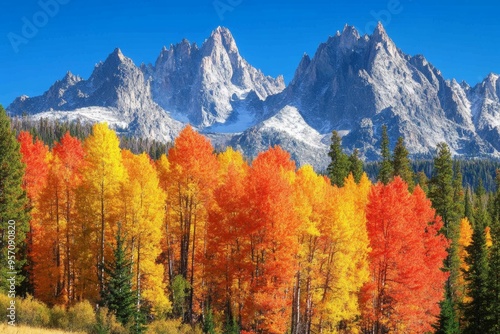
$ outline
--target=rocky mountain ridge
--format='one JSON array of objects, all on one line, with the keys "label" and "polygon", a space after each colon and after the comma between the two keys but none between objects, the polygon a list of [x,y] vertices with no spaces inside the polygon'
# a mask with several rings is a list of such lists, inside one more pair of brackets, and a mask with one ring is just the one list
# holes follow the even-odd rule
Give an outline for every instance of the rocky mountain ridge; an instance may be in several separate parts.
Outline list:
[{"label": "rocky mountain ridge", "polygon": [[391,143],[403,135],[410,153],[417,156],[430,155],[439,141],[448,143],[454,154],[465,156],[500,156],[500,77],[492,73],[482,82],[472,87],[467,84],[445,79],[440,72],[421,55],[409,56],[399,50],[379,23],[372,35],[360,36],[355,28],[347,25],[320,45],[313,57],[303,56],[289,85],[285,87],[283,77],[272,78],[253,67],[240,55],[235,41],[228,29],[218,27],[200,47],[185,40],[162,50],[155,64],[137,66],[117,48],[103,63],[98,64],[89,78],[85,80],[69,72],[42,95],[31,98],[24,96],[18,98],[6,109],[12,116],[27,115],[34,118],[48,117],[66,120],[81,119],[93,122],[105,121],[122,133],[167,141],[172,140],[187,122],[222,146],[229,145],[241,150],[250,157],[272,145],[282,145],[299,164],[309,163],[320,169],[326,168],[329,139],[332,129],[343,134],[343,144],[348,152],[357,147],[366,160],[378,159],[381,126],[387,124]]}]

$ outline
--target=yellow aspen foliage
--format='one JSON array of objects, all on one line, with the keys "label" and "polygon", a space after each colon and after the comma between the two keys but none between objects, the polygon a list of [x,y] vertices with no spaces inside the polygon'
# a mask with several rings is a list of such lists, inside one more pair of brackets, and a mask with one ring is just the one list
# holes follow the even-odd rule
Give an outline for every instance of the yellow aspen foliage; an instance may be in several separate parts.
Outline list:
[{"label": "yellow aspen foliage", "polygon": [[354,319],[360,315],[358,300],[359,289],[368,279],[368,240],[365,210],[371,185],[366,175],[362,176],[360,183],[356,184],[352,176],[346,178],[344,187],[340,188],[331,185],[328,179],[317,175],[309,165],[299,169],[295,182],[296,209],[301,220],[298,236],[300,245],[298,256],[300,269],[295,278],[293,311],[292,316],[292,331],[310,327],[313,331],[336,332],[341,323],[353,333],[355,329]]},{"label": "yellow aspen foliage", "polygon": [[472,242],[473,229],[468,219],[467,218],[463,218],[460,223],[460,227],[458,245],[458,251],[460,262],[460,270],[458,274],[458,278],[457,282],[458,286],[456,291],[458,295],[457,297],[462,303],[470,302],[472,299],[468,296],[464,272],[468,272],[469,266],[465,260],[468,256],[467,248]]},{"label": "yellow aspen foliage", "polygon": [[491,229],[488,225],[485,229],[485,231],[486,247],[488,248],[492,247],[493,243],[492,237],[491,234]]},{"label": "yellow aspen foliage", "polygon": [[79,217],[80,229],[79,233],[81,249],[78,265],[81,277],[79,289],[81,296],[93,300],[98,299],[100,294],[104,287],[104,265],[108,259],[112,260],[112,244],[117,223],[119,219],[119,194],[126,175],[119,146],[119,140],[115,132],[109,129],[107,123],[93,125],[92,133],[84,142],[85,155],[84,159],[85,163],[82,174],[82,184],[78,191]]},{"label": "yellow aspen foliage", "polygon": [[321,233],[324,237],[321,249],[323,253],[323,261],[319,268],[320,279],[315,300],[318,306],[315,319],[313,319],[313,327],[320,331],[334,332],[341,321],[348,326],[352,326],[354,320],[360,313],[358,298],[358,293],[363,284],[369,280],[369,265],[368,261],[369,241],[366,226],[366,219],[365,208],[367,201],[367,191],[369,182],[365,175],[358,186],[351,174],[345,181],[344,187],[340,188],[334,187],[329,204],[330,208],[330,220]]},{"label": "yellow aspen foliage", "polygon": [[148,156],[144,153],[136,156],[127,150],[123,150],[122,155],[127,175],[127,182],[123,185],[122,197],[122,209],[120,213],[120,220],[123,224],[128,250],[130,251],[134,274],[133,285],[139,297],[139,302],[147,301],[152,306],[155,313],[162,314],[168,313],[171,308],[170,302],[166,294],[166,286],[164,282],[164,266],[156,262],[161,253],[162,223],[163,225],[165,195],[159,184],[159,180],[154,165]]}]

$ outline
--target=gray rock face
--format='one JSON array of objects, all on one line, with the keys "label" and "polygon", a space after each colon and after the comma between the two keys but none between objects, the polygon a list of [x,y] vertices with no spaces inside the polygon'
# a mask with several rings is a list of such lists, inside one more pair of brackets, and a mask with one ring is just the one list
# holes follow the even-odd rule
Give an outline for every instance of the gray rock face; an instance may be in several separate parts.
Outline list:
[{"label": "gray rock face", "polygon": [[131,135],[157,139],[163,141],[171,141],[183,127],[182,123],[173,119],[160,107],[153,101],[149,81],[145,80],[144,74],[129,58],[125,57],[119,49],[115,49],[108,57],[105,62],[97,64],[93,72],[88,80],[84,80],[68,72],[62,80],[58,81],[41,96],[30,98],[23,96],[16,99],[6,110],[12,115],[30,115],[35,118],[47,117],[62,120],[74,120],[78,118],[84,121],[93,122],[107,121],[112,128],[120,132],[125,132]]},{"label": "gray rock face", "polygon": [[147,67],[146,71],[152,80],[152,89],[154,98],[164,109],[172,112],[179,117],[183,117],[192,124],[200,128],[208,127],[217,123],[224,123],[231,115],[239,101],[245,100],[251,92],[260,100],[264,100],[267,96],[279,93],[285,88],[283,77],[274,78],[267,76],[253,67],[241,57],[233,37],[227,28],[218,27],[204,43],[200,48],[186,40],[168,49],[164,48],[154,66]]},{"label": "gray rock face", "polygon": [[472,118],[478,135],[493,146],[495,150],[500,151],[500,76],[492,73],[481,83],[472,88],[466,86],[465,90],[471,102]]},{"label": "gray rock face", "polygon": [[454,154],[466,156],[500,156],[500,76],[492,74],[475,87],[442,78],[442,74],[421,55],[409,56],[400,51],[379,24],[372,35],[360,36],[355,28],[347,26],[320,45],[312,58],[304,55],[297,68],[293,79],[286,89],[282,77],[274,78],[266,76],[243,59],[229,30],[218,27],[200,47],[185,40],[162,50],[154,65],[137,66],[117,49],[102,63],[98,64],[88,81],[69,73],[41,96],[31,98],[24,96],[17,98],[6,110],[13,115],[27,114],[34,118],[49,117],[64,120],[82,119],[93,122],[107,121],[118,131],[165,141],[172,140],[185,123],[190,123],[213,140],[216,146],[231,145],[252,157],[271,146],[282,145],[300,165],[308,163],[322,170],[328,163],[327,154],[331,130],[338,130],[343,136],[343,144],[348,152],[357,147],[366,160],[379,158],[380,134],[382,125],[386,124],[393,146],[399,136],[403,136],[411,155],[424,156],[432,154],[438,142],[447,142]]},{"label": "gray rock face", "polygon": [[[353,27],[347,26],[320,46],[311,60],[306,55],[302,60],[291,83],[281,95],[276,110],[286,105],[297,107],[306,122],[319,132],[324,134],[336,129],[346,134],[343,141],[344,146],[350,150],[358,148],[367,159],[377,159],[381,125],[388,125],[391,142],[395,143],[398,136],[403,136],[410,152],[415,155],[423,155],[430,154],[439,142],[447,142],[455,154],[467,155],[480,152],[487,154],[496,153],[495,147],[485,138],[476,133],[476,124],[472,119],[471,104],[466,90],[454,80],[448,81],[422,56],[410,57],[398,49],[386,33],[383,27],[379,24],[372,35],[361,37]],[[492,106],[493,110],[498,110],[498,106]]]}]

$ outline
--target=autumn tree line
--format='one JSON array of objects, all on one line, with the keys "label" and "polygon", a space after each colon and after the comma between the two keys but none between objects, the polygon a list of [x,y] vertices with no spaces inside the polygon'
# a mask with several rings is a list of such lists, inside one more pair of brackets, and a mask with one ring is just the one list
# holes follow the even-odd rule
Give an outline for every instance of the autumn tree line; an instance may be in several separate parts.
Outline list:
[{"label": "autumn tree line", "polygon": [[485,333],[497,333],[499,328],[499,245],[500,194],[485,192],[480,186],[475,194],[465,191],[446,145],[439,145],[431,180],[413,175],[404,142],[400,139],[392,154],[389,150],[387,131],[383,130],[381,167],[376,184],[368,180],[356,151],[348,157],[342,150],[340,137],[333,132],[328,176],[319,175],[309,166],[297,168],[290,155],[279,147],[270,148],[250,162],[232,148],[216,153],[208,140],[188,126],[179,135],[168,152],[157,159],[120,148],[118,136],[104,124],[96,124],[83,140],[66,133],[49,147],[28,132],[13,133],[4,110],[0,108],[0,176],[1,288],[5,290],[7,220],[16,219],[18,226],[17,241],[19,294],[30,294],[52,307],[69,307],[83,300],[108,309],[132,332],[143,332],[153,319],[180,318],[186,324],[200,324],[207,333]]}]

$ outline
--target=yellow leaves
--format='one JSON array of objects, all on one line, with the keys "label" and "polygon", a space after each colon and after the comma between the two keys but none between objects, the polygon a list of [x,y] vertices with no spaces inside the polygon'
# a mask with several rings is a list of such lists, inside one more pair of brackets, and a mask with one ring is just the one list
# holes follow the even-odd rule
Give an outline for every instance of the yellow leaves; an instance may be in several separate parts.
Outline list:
[{"label": "yellow leaves", "polygon": [[85,159],[88,165],[85,170],[84,177],[86,181],[93,187],[99,189],[106,189],[106,192],[111,194],[117,192],[121,183],[124,179],[125,175],[119,144],[119,140],[115,132],[109,129],[106,123],[94,124],[92,135],[87,138],[84,143],[85,153],[86,151]]},{"label": "yellow leaves", "polygon": [[459,248],[459,256],[461,265],[460,266],[463,271],[468,271],[469,267],[465,260],[469,254],[466,249],[472,242],[473,229],[468,219],[467,218],[463,218],[460,223],[460,234],[458,242]]},{"label": "yellow leaves", "polygon": [[[135,155],[127,150],[122,150],[123,161],[126,171],[126,181],[123,185],[121,212],[120,217],[124,227],[128,245],[132,252],[133,262],[137,264],[133,267],[134,275],[137,279],[133,285],[140,288],[143,298],[152,304],[155,312],[161,314],[169,311],[171,307],[170,303],[165,293],[166,287],[163,281],[164,275],[164,269],[161,264],[157,264],[156,260],[161,253],[162,226],[164,217],[165,192],[162,190],[155,166],[146,153]],[[162,157],[158,163],[159,167],[158,174],[165,172],[170,168],[166,157]]]},{"label": "yellow leaves", "polygon": [[[331,186],[329,180],[317,175],[310,166],[304,166],[296,172],[295,189],[296,202],[295,207],[301,220],[300,234],[301,246],[299,254],[301,263],[303,282],[311,282],[311,287],[306,285],[302,287],[304,301],[310,299],[314,310],[313,314],[312,323],[317,331],[327,331],[343,320],[353,320],[360,312],[358,304],[357,292],[368,279],[368,241],[365,210],[371,185],[365,174],[357,185],[351,175],[346,179],[344,187]],[[308,307],[306,302],[303,308]]]},{"label": "yellow leaves", "polygon": [[492,247],[493,243],[492,237],[491,234],[491,229],[488,225],[485,229],[486,245],[487,249],[488,248]]}]

